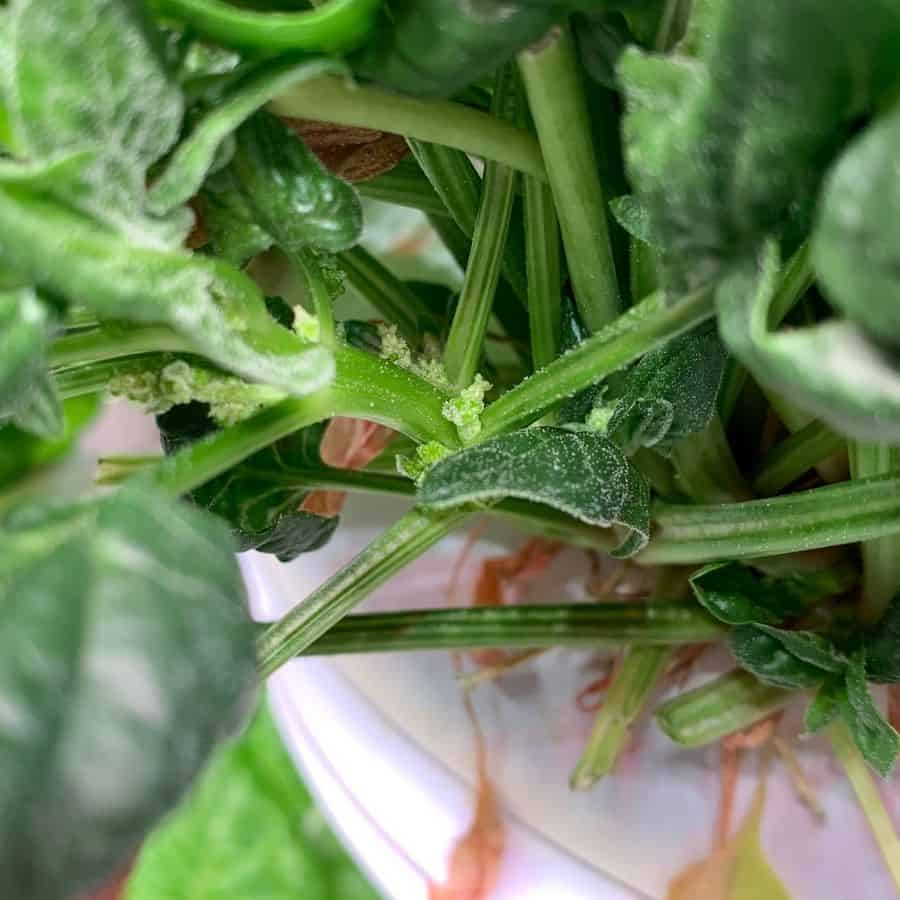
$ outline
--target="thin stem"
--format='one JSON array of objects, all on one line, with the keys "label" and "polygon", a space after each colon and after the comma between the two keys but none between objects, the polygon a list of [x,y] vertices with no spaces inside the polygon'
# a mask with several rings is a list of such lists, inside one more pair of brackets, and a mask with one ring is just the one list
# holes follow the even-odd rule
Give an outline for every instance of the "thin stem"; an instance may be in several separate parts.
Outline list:
[{"label": "thin stem", "polygon": [[239,8],[220,0],[151,0],[150,6],[156,13],[174,18],[187,24],[199,34],[225,45],[273,51],[301,50],[334,53],[352,50],[361,44],[374,26],[376,13],[381,5],[380,0],[330,0],[312,10],[295,12],[262,12]]},{"label": "thin stem", "polygon": [[416,346],[420,343],[422,335],[419,324],[420,318],[427,321],[426,328],[434,333],[440,333],[440,324],[411,289],[361,246],[357,245],[351,249],[337,254],[340,264],[353,288],[374,306],[377,311],[388,321],[396,325],[401,335],[411,344]]},{"label": "thin stem", "polygon": [[719,503],[737,500],[748,499],[752,496],[735,460],[718,414],[714,414],[708,426],[701,432],[682,438],[673,449],[671,459],[676,472],[676,483],[684,494],[699,503]]},{"label": "thin stem", "polygon": [[546,183],[531,176],[524,176],[527,287],[531,348],[534,368],[538,370],[549,364],[558,354],[561,326],[561,289],[559,229],[551,190]]},{"label": "thin stem", "polygon": [[482,419],[482,439],[526,425],[540,418],[550,409],[565,398],[598,381],[673,337],[686,331],[713,315],[714,310],[712,293],[706,288],[673,303],[660,294],[654,294],[626,312],[611,325],[598,332],[502,396],[485,410]]},{"label": "thin stem", "polygon": [[774,447],[761,461],[754,478],[753,485],[755,492],[761,495],[772,495],[782,490],[822,461],[843,447],[846,441],[844,437],[834,432],[818,420],[813,420],[804,427],[790,435]]},{"label": "thin stem", "polygon": [[302,651],[302,655],[326,655],[347,653],[490,648],[523,648],[616,646],[638,640],[665,654],[669,652],[669,646],[689,642],[719,640],[723,630],[694,603],[652,603],[588,604],[432,609],[392,613],[359,614],[346,617]]},{"label": "thin stem", "polygon": [[[900,590],[900,537],[896,534],[864,541],[861,548],[863,563],[863,587],[860,610],[863,621],[871,625],[880,619],[890,602]],[[892,447],[882,443],[868,443],[855,441],[850,443],[850,462],[853,479],[888,473],[900,474],[900,448]]]},{"label": "thin stem", "polygon": [[396,572],[423,553],[471,514],[467,507],[437,514],[413,508],[365,548],[351,561],[262,634],[257,645],[259,667],[264,675],[268,675],[327,633],[359,602]]},{"label": "thin stem", "polygon": [[787,704],[796,693],[764,684],[751,674],[743,670],[733,670],[693,690],[683,693],[659,706],[654,716],[662,731],[678,744],[688,747],[697,747],[717,741],[730,734],[754,724]]},{"label": "thin stem", "polygon": [[50,350],[48,362],[51,368],[60,368],[87,362],[94,362],[131,356],[152,352],[196,352],[196,348],[191,342],[165,326],[147,326],[133,327],[104,325],[96,329],[63,336],[54,341]]},{"label": "thin stem", "polygon": [[283,116],[318,119],[325,115],[330,122],[389,132],[457,149],[473,155],[497,161],[540,178],[546,177],[540,148],[535,138],[526,131],[485,113],[457,103],[445,101],[426,101],[382,90],[375,87],[354,84],[343,78],[324,77],[308,80],[289,89],[271,104],[273,111]]},{"label": "thin stem", "polygon": [[519,63],[558,213],[568,268],[578,309],[587,327],[595,333],[615,319],[621,307],[606,217],[606,209],[591,135],[590,122],[573,43],[567,27],[561,25],[554,28],[539,42],[519,55]]},{"label": "thin stem", "polygon": [[900,477],[881,476],[831,485],[775,497],[729,504],[699,506],[656,504],[653,510],[655,528],[649,546],[638,555],[637,561],[643,564],[688,564],[723,559],[736,559],[772,556],[847,544],[900,533]]},{"label": "thin stem", "polygon": [[354,186],[361,196],[371,199],[417,209],[431,216],[447,217],[450,213],[413,157],[402,160],[392,169],[372,179],[358,183]]},{"label": "thin stem", "polygon": [[570,778],[572,790],[587,790],[603,777],[611,773],[629,737],[632,724],[644,709],[672,657],[672,648],[664,646],[653,646],[642,640],[627,652],[598,713],[588,742]]},{"label": "thin stem", "polygon": [[828,734],[836,755],[844,769],[878,846],[896,890],[900,895],[900,841],[866,763],[842,721],[835,721],[828,729]]},{"label": "thin stem", "polygon": [[335,326],[332,304],[332,298],[323,278],[321,267],[312,252],[305,248],[290,254],[290,258],[297,268],[300,275],[305,281],[307,290],[312,299],[319,327],[319,340],[325,346],[333,349],[336,343]]},{"label": "thin stem", "polygon": [[111,359],[100,362],[81,364],[55,371],[52,376],[57,390],[62,399],[96,393],[105,391],[110,380],[113,376],[120,373],[129,366],[133,366],[136,371],[143,371],[161,368],[169,358],[156,352],[129,357],[126,361],[119,359]]},{"label": "thin stem", "polygon": [[[482,193],[474,230],[471,250],[460,295],[450,328],[444,352],[444,363],[452,385],[461,391],[471,383],[479,366],[494,296],[500,275],[501,262],[507,238],[517,173],[508,167],[489,161],[485,166]],[[505,66],[499,73],[492,103],[493,114],[508,119],[514,118],[517,107],[515,73]]]}]

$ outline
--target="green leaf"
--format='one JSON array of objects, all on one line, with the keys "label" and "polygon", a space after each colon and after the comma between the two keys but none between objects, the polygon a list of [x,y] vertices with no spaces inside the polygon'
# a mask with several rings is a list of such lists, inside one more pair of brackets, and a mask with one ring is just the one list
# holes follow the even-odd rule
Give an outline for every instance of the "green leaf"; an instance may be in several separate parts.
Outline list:
[{"label": "green leaf", "polygon": [[852,4],[773,0],[723,0],[711,5],[707,31],[698,47],[698,57],[649,55],[631,46],[621,56],[618,73],[626,91],[628,110],[624,125],[626,156],[631,179],[664,245],[670,276],[682,287],[700,286],[716,279],[731,262],[756,249],[765,236],[792,228],[794,220],[806,218],[825,170],[853,120],[897,80],[896,58],[900,48],[900,8],[890,0],[872,3],[861,16]]},{"label": "green leaf", "polygon": [[237,147],[232,169],[258,224],[287,252],[295,252],[309,245],[333,252],[346,249],[358,241],[362,228],[362,211],[358,197],[350,185],[326,170],[314,155],[283,122],[271,114],[262,112],[250,119],[237,133]]},{"label": "green leaf", "polygon": [[845,675],[846,693],[846,702],[841,704],[841,713],[857,746],[869,765],[885,778],[890,775],[900,749],[900,735],[882,716],[873,702],[866,680],[866,664],[864,651],[858,651],[851,659]]},{"label": "green leaf", "polygon": [[507,434],[463,450],[439,462],[426,475],[419,491],[419,499],[424,506],[445,509],[467,503],[509,497],[522,498],[553,507],[589,524],[605,527],[620,525],[629,531],[629,537],[618,552],[628,554],[636,552],[646,543],[649,533],[649,489],[641,476],[613,442],[599,434],[546,427],[540,427]]},{"label": "green leaf", "polygon": [[[309,490],[302,476],[322,466],[318,451],[325,424],[318,424],[300,430],[249,457],[242,463],[194,490],[190,496],[193,502],[226,520],[231,526],[241,552],[252,549],[276,555],[283,563],[323,546],[331,539],[339,523],[339,517],[325,518],[299,509]],[[193,403],[176,407],[157,418],[164,449],[170,454],[214,432],[216,427],[209,418],[205,404]]]},{"label": "green leaf", "polygon": [[0,894],[36,900],[63,900],[100,884],[131,853],[147,831],[177,802],[220,738],[233,727],[256,680],[253,625],[245,609],[242,583],[225,529],[209,516],[134,485],[106,499],[63,507],[23,507],[7,516],[0,543],[0,699],[5,723],[0,736]]},{"label": "green leaf", "polygon": [[760,624],[740,625],[733,630],[730,637],[730,646],[739,664],[765,682],[782,688],[806,689],[819,686],[829,674],[843,671],[847,663],[846,658],[826,639],[814,633],[802,631],[789,631]]},{"label": "green leaf", "polygon": [[649,213],[646,208],[634,194],[627,194],[612,199],[609,204],[612,213],[617,222],[630,236],[655,249],[661,249],[659,237],[655,234]]},{"label": "green leaf", "polygon": [[378,900],[375,894],[332,835],[296,774],[293,762],[285,751],[266,707],[261,708],[249,730],[237,741],[221,749],[180,808],[144,844],[123,896],[127,900],[300,900]]},{"label": "green leaf", "polygon": [[242,265],[255,255],[269,248],[274,242],[272,237],[254,221],[254,214],[229,168],[209,177],[195,199],[200,221],[216,256],[238,265]]},{"label": "green leaf", "polygon": [[804,721],[805,729],[811,734],[817,733],[829,725],[840,713],[842,704],[846,703],[846,688],[844,676],[834,676],[824,682],[807,708]]},{"label": "green leaf", "polygon": [[260,64],[228,87],[223,96],[217,98],[214,108],[201,119],[192,132],[177,148],[163,173],[149,192],[149,208],[161,216],[184,203],[198,191],[207,175],[213,169],[221,143],[258,109],[271,99],[296,83],[321,76],[346,74],[346,68],[337,61],[328,59],[295,59],[288,58]]},{"label": "green leaf", "polygon": [[27,394],[27,401],[17,412],[12,421],[15,426],[39,437],[50,440],[61,438],[64,430],[62,404],[54,382],[46,370],[41,370],[29,387]]},{"label": "green leaf", "polygon": [[716,411],[716,400],[724,369],[725,352],[713,326],[704,325],[694,331],[666,343],[662,347],[647,354],[627,373],[606,432],[629,455],[644,445],[666,453],[681,438],[704,431]]},{"label": "green leaf", "polygon": [[247,378],[276,386],[299,395],[324,387],[334,372],[333,360],[325,349],[310,345],[274,322],[267,312],[259,289],[250,279],[225,262],[179,250],[164,250],[138,245],[50,199],[9,189],[0,191],[0,264],[55,294],[83,303],[102,318],[169,325],[212,361]]},{"label": "green leaf", "polygon": [[136,244],[155,246],[175,245],[183,236],[186,219],[162,222],[144,213],[146,180],[149,168],[168,151],[178,137],[184,104],[180,89],[167,71],[161,52],[162,40],[140,3],[115,0],[18,0],[10,4],[5,64],[0,67],[2,90],[9,112],[14,155],[38,163],[65,153],[90,152],[90,161],[73,181],[57,186],[54,194],[125,234]]},{"label": "green leaf", "polygon": [[877,344],[858,326],[848,321],[831,320],[809,327],[799,327],[771,332],[767,323],[778,277],[778,252],[770,243],[758,263],[746,263],[726,278],[717,291],[720,333],[725,344],[759,381],[842,433],[863,440],[897,442],[900,438],[900,358]]},{"label": "green leaf", "polygon": [[900,594],[890,604],[879,622],[870,628],[863,638],[866,656],[866,667],[868,678],[874,682],[887,683],[900,683]]},{"label": "green leaf", "polygon": [[812,244],[814,266],[827,297],[849,318],[875,337],[896,347],[900,345],[900,283],[897,278],[900,256],[894,232],[900,213],[900,185],[896,176],[896,149],[900,141],[900,107],[895,107],[889,114],[877,120],[848,146],[830,173],[824,188]]}]

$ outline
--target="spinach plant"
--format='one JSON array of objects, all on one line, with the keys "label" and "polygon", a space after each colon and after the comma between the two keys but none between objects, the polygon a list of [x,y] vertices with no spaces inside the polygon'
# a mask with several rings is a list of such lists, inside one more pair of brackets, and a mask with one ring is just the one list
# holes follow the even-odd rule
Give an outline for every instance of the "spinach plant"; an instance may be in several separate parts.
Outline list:
[{"label": "spinach plant", "polygon": [[[862,10],[836,0],[520,0],[342,0],[274,5],[203,0],[11,0],[0,8],[0,883],[3,895],[58,900],[97,888],[183,795],[220,739],[243,722],[255,684],[297,654],[443,648],[623,645],[629,648],[572,781],[581,790],[608,773],[679,645],[728,641],[736,669],[657,708],[657,722],[674,740],[693,747],[749,726],[808,693],[807,730],[827,729],[900,888],[899,850],[864,765],[887,776],[900,752],[900,739],[869,687],[900,682],[900,196],[894,162],[900,141],[900,2],[877,0]],[[503,517],[528,532],[689,576],[690,589],[642,603],[353,615],[359,600],[477,513]],[[279,621],[263,629],[249,622],[233,552],[253,548],[289,560],[325,544],[340,524],[310,501],[318,490],[390,493],[413,498],[412,509]],[[41,472],[64,457],[104,394],[127,397],[158,417],[164,454],[106,461],[98,490],[73,501],[47,496]],[[465,273],[458,295],[398,277],[359,245],[368,197],[420,209]],[[329,464],[324,437],[338,418],[373,422],[397,432],[385,454],[346,466]],[[228,787],[221,766],[242,767],[238,752],[208,773],[168,837],[150,842],[148,856],[165,858]],[[231,787],[241,808],[272,809],[278,841],[291,842],[282,802],[247,766]],[[325,165],[343,143],[357,147],[353,185]],[[370,322],[340,320],[346,281],[368,305]],[[131,897],[154,891],[154,874],[140,867]],[[293,874],[270,871],[274,897]],[[500,358],[495,332],[515,351]]]}]

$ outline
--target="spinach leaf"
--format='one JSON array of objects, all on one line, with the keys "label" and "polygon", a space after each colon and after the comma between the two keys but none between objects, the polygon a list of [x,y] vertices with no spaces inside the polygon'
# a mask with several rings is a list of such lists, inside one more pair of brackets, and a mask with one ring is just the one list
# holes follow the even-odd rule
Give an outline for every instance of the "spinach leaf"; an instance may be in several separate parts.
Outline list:
[{"label": "spinach leaf", "polygon": [[0,542],[0,697],[5,715],[0,741],[0,894],[41,900],[62,900],[96,886],[132,852],[144,834],[176,803],[221,737],[233,727],[256,681],[253,625],[245,609],[242,583],[225,528],[205,514],[133,484],[106,499],[61,507],[23,506],[6,517]]},{"label": "spinach leaf", "polygon": [[891,603],[880,620],[864,635],[864,644],[866,656],[866,665],[868,677],[871,681],[885,683],[900,683],[900,594]]},{"label": "spinach leaf", "polygon": [[829,175],[824,188],[812,244],[814,265],[826,296],[852,320],[878,339],[896,348],[900,345],[900,285],[896,276],[900,265],[900,250],[895,239],[896,224],[900,215],[900,185],[896,176],[896,149],[900,140],[900,109],[896,109],[877,120],[847,147]]},{"label": "spinach leaf", "polygon": [[439,462],[426,474],[419,491],[420,502],[427,507],[445,509],[468,503],[512,496],[551,506],[590,524],[605,527],[617,525],[627,529],[628,537],[617,552],[621,555],[633,554],[646,544],[649,534],[649,490],[645,481],[613,442],[596,433],[547,427],[538,427],[500,436],[452,455]]},{"label": "spinach leaf", "polygon": [[247,732],[238,740],[220,750],[179,809],[144,844],[126,887],[124,900],[260,900],[298,900],[378,900],[375,893],[334,838],[296,774],[294,764],[283,747],[267,707],[262,707]]},{"label": "spinach leaf", "polygon": [[183,215],[164,222],[144,212],[148,169],[170,149],[178,137],[184,104],[180,89],[165,68],[160,37],[141,4],[114,0],[17,0],[9,6],[4,65],[0,69],[0,84],[8,111],[14,156],[41,162],[65,153],[88,152],[87,163],[73,181],[57,185],[53,194],[121,232],[137,245],[170,246],[181,242],[188,220]]},{"label": "spinach leaf", "polygon": [[852,5],[801,0],[724,1],[710,5],[708,30],[698,47],[698,59],[678,54],[661,58],[630,47],[620,56],[619,75],[629,104],[623,130],[630,176],[665,246],[670,280],[679,288],[699,286],[714,281],[729,264],[755,249],[767,235],[785,232],[793,220],[807,218],[823,174],[854,119],[897,80],[895,61],[900,47],[900,8],[888,0],[871,4],[862,17]]},{"label": "spinach leaf", "polygon": [[769,331],[767,321],[776,286],[778,271],[778,251],[771,243],[757,263],[745,263],[723,281],[717,292],[720,331],[723,341],[759,382],[785,395],[841,433],[864,440],[900,441],[900,357],[876,343],[858,326],[846,320],[831,320],[813,326],[793,328],[776,332]]},{"label": "spinach leaf", "polygon": [[198,191],[208,173],[213,170],[222,142],[259,108],[288,87],[302,81],[320,76],[346,74],[346,69],[340,63],[328,59],[288,58],[260,64],[231,84],[221,97],[217,97],[215,105],[198,123],[188,138],[179,145],[163,173],[153,185],[148,197],[150,209],[161,215],[184,203]]},{"label": "spinach leaf", "polygon": [[740,625],[733,630],[730,636],[730,646],[739,664],[765,682],[779,687],[801,689],[817,687],[832,673],[842,672],[847,663],[846,657],[825,638],[810,632],[784,630],[761,624]]},{"label": "spinach leaf", "polygon": [[900,735],[882,716],[873,702],[866,680],[866,660],[864,651],[858,651],[851,659],[845,675],[846,699],[841,698],[841,713],[857,746],[868,763],[885,778],[890,774],[900,750]]},{"label": "spinach leaf", "polygon": [[[326,425],[318,424],[300,430],[249,457],[242,463],[194,490],[191,495],[191,501],[228,521],[241,552],[252,549],[275,555],[283,563],[323,546],[333,537],[340,517],[326,518],[299,509],[309,490],[303,477],[323,465],[317,451]],[[157,418],[164,450],[171,453],[213,432],[216,426],[209,418],[204,404],[193,403],[175,407]]]},{"label": "spinach leaf", "polygon": [[716,401],[724,370],[725,352],[713,325],[704,325],[694,331],[670,341],[660,348],[645,355],[625,376],[606,432],[628,455],[645,445],[666,454],[679,439],[703,431],[716,411]]},{"label": "spinach leaf", "polygon": [[237,148],[231,168],[257,224],[268,233],[281,248],[290,254],[310,245],[333,252],[346,249],[356,243],[362,231],[362,211],[358,197],[350,185],[326,170],[314,155],[280,119],[262,111],[250,119],[237,133]]}]

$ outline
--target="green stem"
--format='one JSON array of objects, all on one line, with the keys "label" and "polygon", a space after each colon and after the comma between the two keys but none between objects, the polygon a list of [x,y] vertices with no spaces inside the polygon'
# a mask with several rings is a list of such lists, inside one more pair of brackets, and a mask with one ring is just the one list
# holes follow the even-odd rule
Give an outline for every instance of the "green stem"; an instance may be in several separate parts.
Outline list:
[{"label": "green stem", "polygon": [[736,731],[746,728],[785,706],[795,693],[767,685],[745,670],[733,670],[693,690],[684,693],[660,705],[656,711],[655,718],[662,731],[678,744],[688,747],[697,747],[714,742]]},{"label": "green stem", "polygon": [[361,246],[357,245],[351,249],[338,254],[338,259],[351,285],[362,296],[389,322],[394,323],[406,341],[416,347],[421,342],[422,332],[419,325],[420,318],[427,320],[425,327],[433,333],[440,333],[440,322],[434,318],[411,289]]},{"label": "green stem", "polygon": [[753,485],[755,492],[764,496],[777,493],[844,446],[846,439],[829,428],[818,420],[813,420],[799,430],[790,435],[773,448],[761,461],[754,478]]},{"label": "green stem", "polygon": [[734,458],[720,418],[716,413],[706,428],[701,432],[683,437],[674,447],[671,458],[676,474],[676,484],[686,496],[700,503],[721,503],[735,500],[748,499],[752,496]]},{"label": "green stem", "polygon": [[104,392],[111,378],[132,365],[137,372],[161,368],[169,360],[165,355],[157,353],[148,353],[130,357],[126,360],[116,359],[109,359],[101,362],[81,364],[55,371],[52,377],[57,390],[62,399],[96,393]]},{"label": "green stem", "polygon": [[336,342],[335,325],[332,304],[332,298],[323,278],[321,268],[313,253],[305,248],[288,255],[305,281],[307,291],[312,299],[319,326],[319,340],[324,346],[334,349]]},{"label": "green stem", "polygon": [[337,624],[354,606],[395,573],[426,551],[472,513],[470,509],[464,508],[438,514],[413,508],[364,549],[351,561],[262,634],[257,645],[259,667],[264,675],[269,675],[294,656],[303,651]]},{"label": "green stem", "polygon": [[326,118],[331,122],[389,132],[453,148],[477,156],[501,162],[510,167],[542,178],[546,177],[539,144],[528,132],[483,112],[450,101],[426,101],[386,91],[375,87],[352,84],[345,78],[324,77],[308,80],[289,89],[271,104],[273,111],[283,116],[316,119]]},{"label": "green stem", "polygon": [[587,327],[595,333],[615,319],[621,307],[608,229],[605,204],[591,134],[590,123],[573,42],[566,25],[554,27],[540,42],[519,54],[519,62],[558,214],[569,272],[578,309]]},{"label": "green stem", "polygon": [[827,729],[834,750],[848,778],[878,846],[895,888],[900,896],[900,841],[866,763],[861,755],[843,722],[837,721]]},{"label": "green stem", "polygon": [[631,726],[645,707],[674,653],[670,647],[649,645],[642,640],[627,652],[598,713],[588,742],[570,778],[572,790],[587,790],[603,777],[611,773],[630,735]]},{"label": "green stem", "polygon": [[714,314],[712,291],[703,289],[672,304],[661,294],[652,295],[630,309],[610,325],[590,337],[502,396],[485,410],[483,417],[482,439],[524,426],[540,418],[550,409],[565,398],[600,380],[668,340],[688,330]]},{"label": "green stem", "polygon": [[358,183],[354,186],[361,196],[371,199],[417,209],[431,216],[447,217],[450,213],[413,157],[402,160],[392,169],[372,179]]},{"label": "green stem", "polygon": [[262,12],[236,7],[221,0],[151,0],[150,5],[154,12],[184,22],[199,34],[225,45],[264,50],[272,52],[295,50],[331,53],[345,52],[356,48],[363,42],[374,26],[381,0],[330,0],[312,10],[295,12]]},{"label": "green stem", "polygon": [[[863,563],[863,587],[860,610],[863,621],[868,624],[873,624],[879,620],[896,594],[900,591],[900,537],[896,534],[864,541],[861,548]],[[885,473],[899,474],[900,470],[900,448],[892,447],[882,443],[869,443],[854,441],[850,443],[850,456],[851,472],[854,479],[874,476]]]},{"label": "green stem", "polygon": [[391,651],[494,648],[525,648],[618,646],[635,640],[649,646],[648,650],[668,654],[670,645],[718,640],[722,637],[722,629],[694,603],[653,603],[589,604],[504,607],[472,607],[354,615],[344,618],[302,651],[302,656]]},{"label": "green stem", "polygon": [[[462,390],[471,383],[477,371],[482,353],[484,339],[500,274],[501,263],[507,239],[517,173],[508,167],[490,161],[486,163],[480,202],[474,230],[471,250],[460,295],[450,328],[444,352],[444,361],[448,376],[455,390]],[[509,120],[515,117],[517,105],[515,73],[505,66],[498,74],[491,111],[499,117]]]},{"label": "green stem", "polygon": [[153,352],[196,352],[195,345],[165,326],[149,326],[133,327],[105,325],[93,330],[63,336],[54,341],[50,350],[48,363],[51,368],[60,368],[87,362],[95,362]]},{"label": "green stem", "polygon": [[547,184],[531,176],[524,177],[527,292],[532,358],[535,370],[540,370],[558,356],[561,326],[561,285],[559,231],[552,193]]},{"label": "green stem", "polygon": [[656,504],[653,510],[655,527],[649,546],[639,554],[636,561],[645,564],[687,564],[723,559],[737,559],[779,555],[853,543],[900,533],[900,477],[881,476],[822,487],[775,497],[729,504],[699,506]]}]

